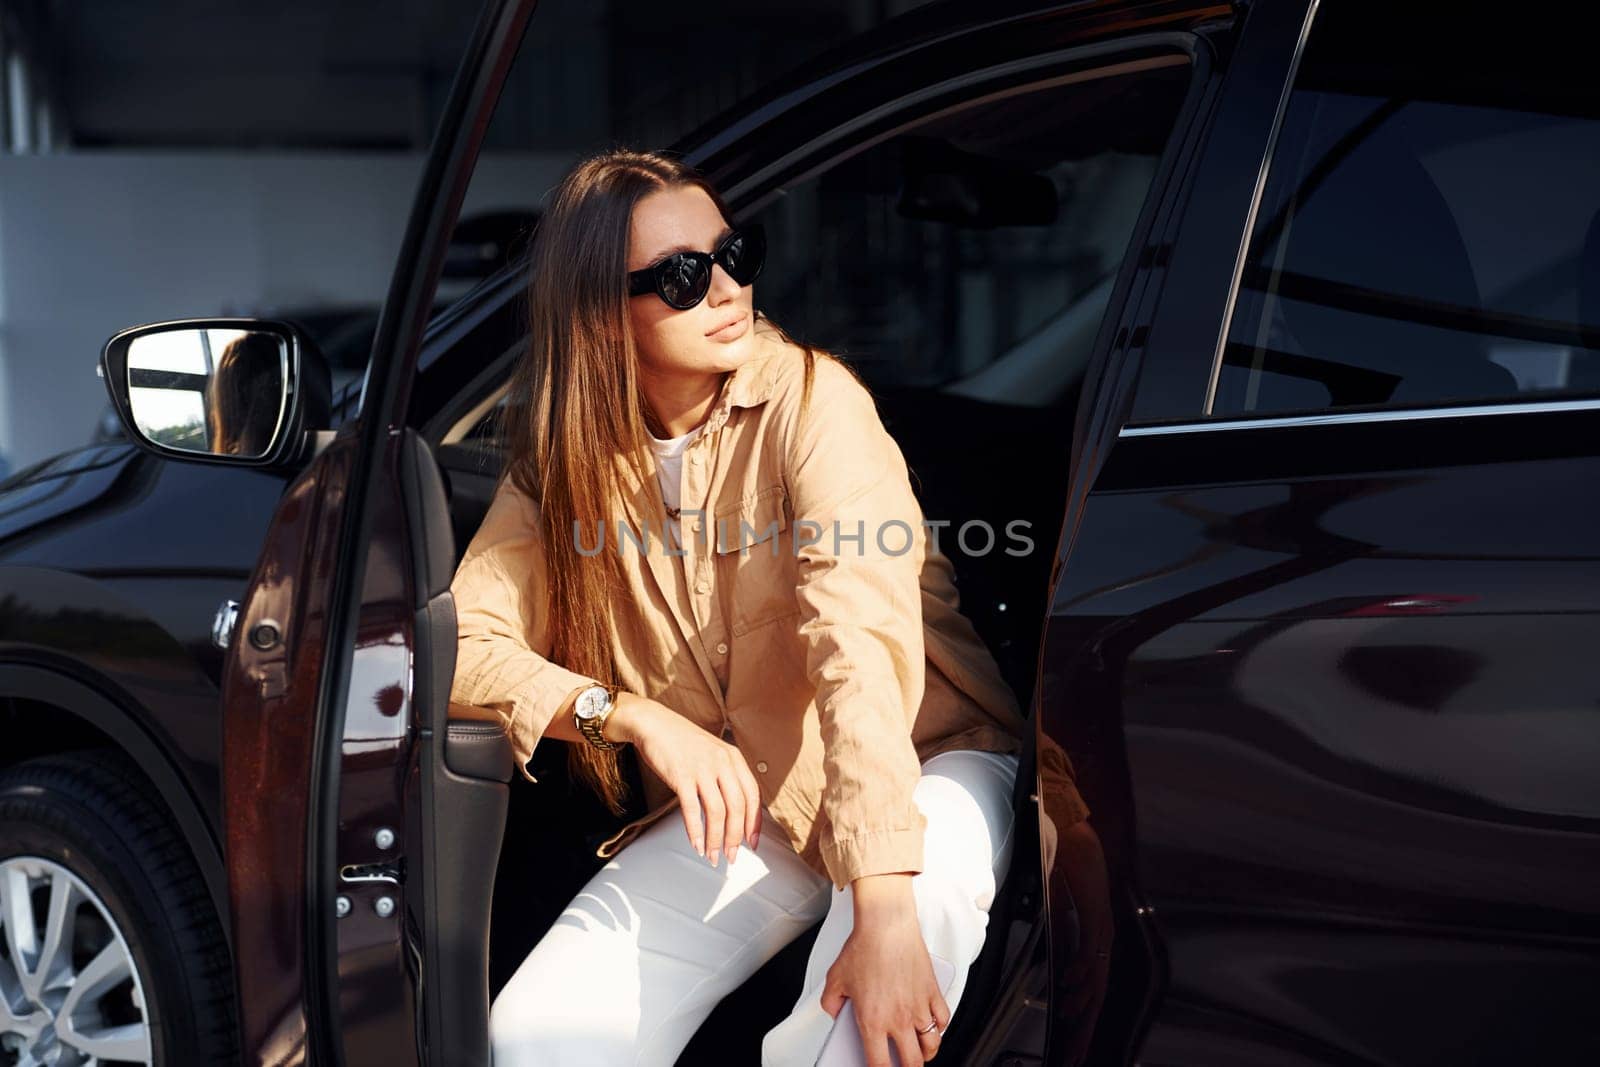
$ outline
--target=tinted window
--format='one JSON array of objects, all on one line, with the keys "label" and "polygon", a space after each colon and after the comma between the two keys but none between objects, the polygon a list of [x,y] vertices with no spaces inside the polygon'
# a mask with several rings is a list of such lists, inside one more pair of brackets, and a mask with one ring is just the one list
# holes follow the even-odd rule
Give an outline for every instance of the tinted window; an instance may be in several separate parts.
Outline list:
[{"label": "tinted window", "polygon": [[933,388],[994,402],[1043,407],[1060,402],[1080,381],[1116,276],[1189,79],[1187,60],[1175,56],[1140,72],[1010,94],[917,125],[785,190],[756,215],[768,228],[771,258],[757,290],[758,304],[794,335],[846,355],[876,388]]},{"label": "tinted window", "polygon": [[1600,108],[1588,60],[1576,51],[1593,43],[1564,5],[1537,16],[1527,7],[1476,20],[1465,5],[1450,9],[1455,29],[1431,9],[1349,0],[1325,3],[1317,16],[1275,148],[1228,335],[1213,414],[1231,414],[1532,399],[1600,391]]}]

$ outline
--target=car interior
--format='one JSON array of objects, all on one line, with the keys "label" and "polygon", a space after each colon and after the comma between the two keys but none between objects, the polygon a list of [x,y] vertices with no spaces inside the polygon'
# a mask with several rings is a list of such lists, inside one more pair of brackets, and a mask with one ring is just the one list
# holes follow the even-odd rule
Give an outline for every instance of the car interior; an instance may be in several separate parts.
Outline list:
[{"label": "car interior", "polygon": [[[756,304],[793,335],[841,355],[860,369],[906,459],[926,518],[951,520],[938,542],[954,565],[963,610],[985,640],[1025,709],[1030,707],[1065,496],[1076,399],[1111,290],[1187,83],[1187,68],[1170,62],[1130,75],[1051,90],[1071,107],[1009,92],[989,107],[916,127],[788,189],[759,214],[775,244]],[[423,735],[423,820],[431,821],[426,940],[432,971],[426,1021],[439,1046],[462,1049],[468,1062],[488,1062],[487,1019],[492,999],[601,861],[594,850],[620,822],[565,771],[565,745],[540,744],[530,764],[536,785],[514,772],[509,745],[496,722],[455,712]],[[446,709],[455,635],[449,580],[494,493],[504,458],[496,429],[510,411],[506,380],[523,347],[516,299],[507,300],[454,342],[485,353],[470,375],[423,362],[415,395],[452,397],[414,421],[401,474],[417,542],[418,692],[431,694],[430,709]],[[758,1062],[761,1036],[789,1012],[815,930],[790,945],[718,1007],[679,1062]],[[1040,873],[1021,848],[991,912],[990,933],[942,1049],[954,1063],[988,1021],[982,1007],[1024,947],[1038,905]],[[1018,781],[1019,840],[1038,839],[1030,769]],[[960,525],[984,519],[1000,538],[990,551],[979,536],[958,540]],[[1008,554],[1006,526],[1021,520],[1034,547]],[[820,226],[838,240],[803,242],[799,235]],[[443,677],[420,677],[429,662]]]},{"label": "car interior", "polygon": [[[1583,156],[1595,139],[1594,124],[1562,114],[1563,105],[1542,99],[1538,79],[1489,71],[1469,92],[1440,78],[1432,68],[1334,62],[1304,72],[1289,104],[1251,245],[1222,367],[1214,414],[1319,412],[1334,408],[1425,407],[1594,389],[1596,337],[1552,323],[1591,323],[1600,275],[1600,213],[1594,212],[1590,178],[1536,161]],[[1498,242],[1493,235],[1541,230],[1571,235],[1557,263],[1545,242]],[[1480,211],[1472,194],[1487,187],[1485,174],[1496,175],[1498,200],[1517,211]],[[1340,55],[1365,46],[1353,42],[1325,46],[1327,55]],[[1395,78],[1419,79],[1416,91],[1395,91]],[[1526,109],[1491,105],[1514,99]]]}]

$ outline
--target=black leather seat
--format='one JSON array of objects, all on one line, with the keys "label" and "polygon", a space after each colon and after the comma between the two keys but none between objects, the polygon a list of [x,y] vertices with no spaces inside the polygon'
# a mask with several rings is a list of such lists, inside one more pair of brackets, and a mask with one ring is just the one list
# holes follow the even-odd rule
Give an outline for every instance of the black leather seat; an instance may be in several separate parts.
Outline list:
[{"label": "black leather seat", "polygon": [[447,734],[444,754],[446,766],[454,773],[465,777],[507,783],[511,780],[515,769],[510,741],[498,725],[484,720],[462,718],[447,720]]}]

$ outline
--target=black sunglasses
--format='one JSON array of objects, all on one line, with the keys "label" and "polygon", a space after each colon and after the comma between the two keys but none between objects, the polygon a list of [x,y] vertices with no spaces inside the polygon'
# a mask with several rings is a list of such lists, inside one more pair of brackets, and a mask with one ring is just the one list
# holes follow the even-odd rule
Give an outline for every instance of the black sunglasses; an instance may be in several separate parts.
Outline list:
[{"label": "black sunglasses", "polygon": [[673,253],[654,264],[628,274],[630,296],[654,292],[671,308],[685,310],[698,305],[707,295],[714,264],[721,264],[732,279],[742,286],[750,285],[760,274],[765,260],[767,245],[763,225],[751,223],[732,230],[711,253],[691,251]]}]

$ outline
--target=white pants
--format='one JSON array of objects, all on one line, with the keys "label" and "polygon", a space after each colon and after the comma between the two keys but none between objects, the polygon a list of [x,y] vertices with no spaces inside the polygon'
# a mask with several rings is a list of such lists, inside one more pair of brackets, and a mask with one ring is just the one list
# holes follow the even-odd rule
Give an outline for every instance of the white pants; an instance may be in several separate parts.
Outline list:
[{"label": "white pants", "polygon": [[[490,1031],[494,1067],[672,1065],[714,1007],[787,944],[822,919],[801,992],[790,1014],[763,1037],[763,1067],[814,1064],[834,1021],[820,1006],[823,980],[852,928],[853,908],[850,887],[838,892],[774,834],[763,834],[755,853],[743,846],[731,867],[725,859],[715,868],[693,852],[680,818],[658,820],[612,858],[582,889],[497,995],[491,1008]],[[929,951],[955,963],[955,977],[944,998],[953,1013],[985,936],[989,907],[1012,854],[1012,790],[1018,763],[1013,756],[960,749],[927,759],[913,796],[926,818],[924,868],[912,881],[920,926]]]}]

